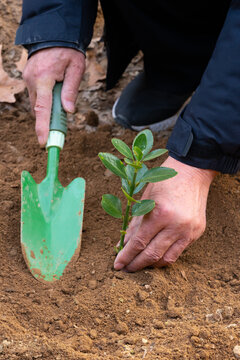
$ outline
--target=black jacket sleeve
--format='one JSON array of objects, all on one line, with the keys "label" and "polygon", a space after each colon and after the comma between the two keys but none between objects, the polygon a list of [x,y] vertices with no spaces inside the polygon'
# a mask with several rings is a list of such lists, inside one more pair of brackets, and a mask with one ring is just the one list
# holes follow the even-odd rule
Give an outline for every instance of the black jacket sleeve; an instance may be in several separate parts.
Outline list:
[{"label": "black jacket sleeve", "polygon": [[38,1],[28,0],[23,0],[23,9],[21,22],[16,35],[16,44],[21,44],[27,48],[31,52],[47,47],[60,46],[71,47],[84,52],[86,49],[91,39],[97,10],[97,0],[42,0]]},{"label": "black jacket sleeve", "polygon": [[225,173],[236,173],[240,168],[240,0],[233,0],[231,4],[226,20],[216,45],[215,49],[201,80],[200,84],[190,102],[179,117],[167,145],[170,155],[174,158],[189,165],[205,169],[211,169]]}]

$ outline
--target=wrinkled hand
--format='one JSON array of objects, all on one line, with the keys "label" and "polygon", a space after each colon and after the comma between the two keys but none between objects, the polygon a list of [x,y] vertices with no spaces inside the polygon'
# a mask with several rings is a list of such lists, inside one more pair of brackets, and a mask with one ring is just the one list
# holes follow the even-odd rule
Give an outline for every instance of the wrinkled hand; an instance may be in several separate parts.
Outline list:
[{"label": "wrinkled hand", "polygon": [[186,247],[203,234],[206,224],[206,207],[209,188],[212,181],[217,173],[211,170],[204,170],[189,166],[169,157],[162,166],[174,168],[178,173],[175,177],[164,181],[148,185],[143,195],[143,199],[151,199],[155,200],[156,205],[152,212],[144,216],[133,218],[129,226],[125,239],[125,247],[118,255],[115,260],[114,266],[116,270],[123,269],[127,271],[132,272],[142,269],[147,266],[153,265],[159,267],[174,263],[178,258]]},{"label": "wrinkled hand", "polygon": [[61,99],[62,99],[62,104],[66,112],[74,112],[74,108],[82,76],[85,69],[85,56],[80,52],[74,49],[57,47],[56,48],[52,48],[40,50],[31,56],[27,63],[23,72],[23,77],[26,83],[28,90],[32,109],[36,117],[36,131],[40,145],[44,146],[47,141],[52,102],[52,92],[55,82],[64,81],[63,84]]}]

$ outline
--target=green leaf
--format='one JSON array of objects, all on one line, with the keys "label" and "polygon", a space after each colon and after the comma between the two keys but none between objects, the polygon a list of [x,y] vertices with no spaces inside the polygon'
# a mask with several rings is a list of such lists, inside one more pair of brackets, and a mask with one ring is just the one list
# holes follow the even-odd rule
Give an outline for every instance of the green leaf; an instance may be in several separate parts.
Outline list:
[{"label": "green leaf", "polygon": [[136,200],[129,195],[124,189],[123,186],[121,189],[126,197],[130,202],[134,202],[137,203],[141,201]]},{"label": "green leaf", "polygon": [[117,197],[113,195],[109,194],[104,194],[102,197],[102,199],[101,204],[104,210],[110,215],[116,218],[122,218],[122,211],[121,200]]},{"label": "green leaf", "polygon": [[141,216],[146,214],[150,212],[155,206],[155,201],[153,200],[143,200],[139,203],[137,203],[133,205],[132,210],[132,216]]},{"label": "green leaf", "polygon": [[142,177],[148,170],[147,166],[144,164],[142,164],[142,168],[138,171],[136,178],[136,183],[140,183],[139,184],[135,189],[133,193],[134,194],[135,194],[142,190],[142,189],[145,185],[145,183],[141,183],[140,181]]},{"label": "green leaf", "polygon": [[158,182],[174,177],[177,173],[174,169],[163,167],[156,167],[158,168],[153,168],[147,171],[143,176],[140,181],[141,182],[148,182],[153,183]]},{"label": "green leaf", "polygon": [[143,153],[147,146],[147,139],[146,135],[142,132],[140,132],[135,138],[133,142],[132,147],[133,153],[134,151],[134,147],[138,147]]},{"label": "green leaf", "polygon": [[114,147],[123,155],[128,158],[133,160],[134,159],[133,156],[131,149],[129,148],[127,144],[125,144],[122,140],[115,138],[114,138],[111,140]]},{"label": "green leaf", "polygon": [[147,155],[152,148],[153,144],[153,136],[151,131],[147,129],[142,131],[135,137],[135,138],[133,142],[133,149],[135,145],[136,146],[140,148],[144,156]]},{"label": "green leaf", "polygon": [[143,161],[148,161],[158,157],[164,154],[169,150],[166,149],[159,149],[155,150],[151,152],[143,158]]},{"label": "green leaf", "polygon": [[147,139],[147,146],[144,152],[144,155],[148,154],[151,150],[152,149],[154,140],[153,139],[153,135],[151,131],[147,129],[143,131]]},{"label": "green leaf", "polygon": [[133,164],[132,163],[132,161],[127,158],[124,158],[125,163],[129,165]]},{"label": "green leaf", "polygon": [[134,168],[132,166],[128,165],[125,167],[127,178],[128,179],[122,179],[122,186],[129,194],[130,190],[130,186],[129,181],[131,183],[133,178],[134,172]]},{"label": "green leaf", "polygon": [[[148,169],[146,165],[144,164],[142,164],[142,168],[138,170],[136,178],[136,183],[140,182],[140,180],[144,174]],[[134,169],[132,166],[128,165],[127,165],[125,169],[126,169],[126,173],[128,178],[130,182],[132,182],[134,174]],[[130,190],[130,185],[126,179],[122,179],[122,186],[129,194]],[[135,189],[133,194],[135,194],[139,192],[145,185],[145,183],[140,183]]]},{"label": "green leaf", "polygon": [[126,179],[122,179],[122,187],[123,187],[125,191],[129,193],[130,191],[130,186],[127,180]]},{"label": "green leaf", "polygon": [[140,148],[136,146],[134,146],[133,150],[135,158],[137,159],[135,160],[141,161],[141,160],[143,156],[143,154]]},{"label": "green leaf", "polygon": [[116,175],[122,178],[127,178],[125,167],[121,161],[115,156],[111,154],[107,153],[102,153],[102,152],[98,154],[98,155],[100,159],[106,168],[107,168],[111,171]]}]

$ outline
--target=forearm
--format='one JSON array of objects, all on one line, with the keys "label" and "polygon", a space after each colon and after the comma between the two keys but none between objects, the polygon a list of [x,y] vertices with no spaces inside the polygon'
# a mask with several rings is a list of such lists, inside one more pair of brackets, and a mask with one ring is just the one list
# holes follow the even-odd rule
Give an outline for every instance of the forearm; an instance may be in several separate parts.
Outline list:
[{"label": "forearm", "polygon": [[211,169],[225,173],[236,173],[240,168],[240,65],[240,0],[232,1],[224,26],[217,42],[215,50],[203,76],[201,82],[190,103],[180,116],[175,127],[167,146],[172,157],[186,164],[205,169]]}]

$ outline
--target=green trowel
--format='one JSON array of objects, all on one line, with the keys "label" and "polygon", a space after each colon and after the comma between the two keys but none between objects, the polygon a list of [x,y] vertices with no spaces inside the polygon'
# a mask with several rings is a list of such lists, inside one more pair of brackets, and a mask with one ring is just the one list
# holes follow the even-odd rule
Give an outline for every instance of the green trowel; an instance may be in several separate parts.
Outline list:
[{"label": "green trowel", "polygon": [[85,180],[82,178],[77,178],[70,183],[66,188],[62,187],[58,179],[59,152],[63,148],[65,137],[67,130],[67,123],[66,114],[63,109],[61,103],[61,95],[62,83],[57,83],[54,88],[53,93],[53,101],[49,135],[46,147],[48,152],[48,160],[46,177],[40,184],[36,184],[29,172],[23,171],[21,178],[22,191],[21,198],[21,244],[24,258],[33,276],[37,279],[44,282],[52,282],[61,278],[67,266],[77,258],[80,252],[84,202],[85,192]]}]

